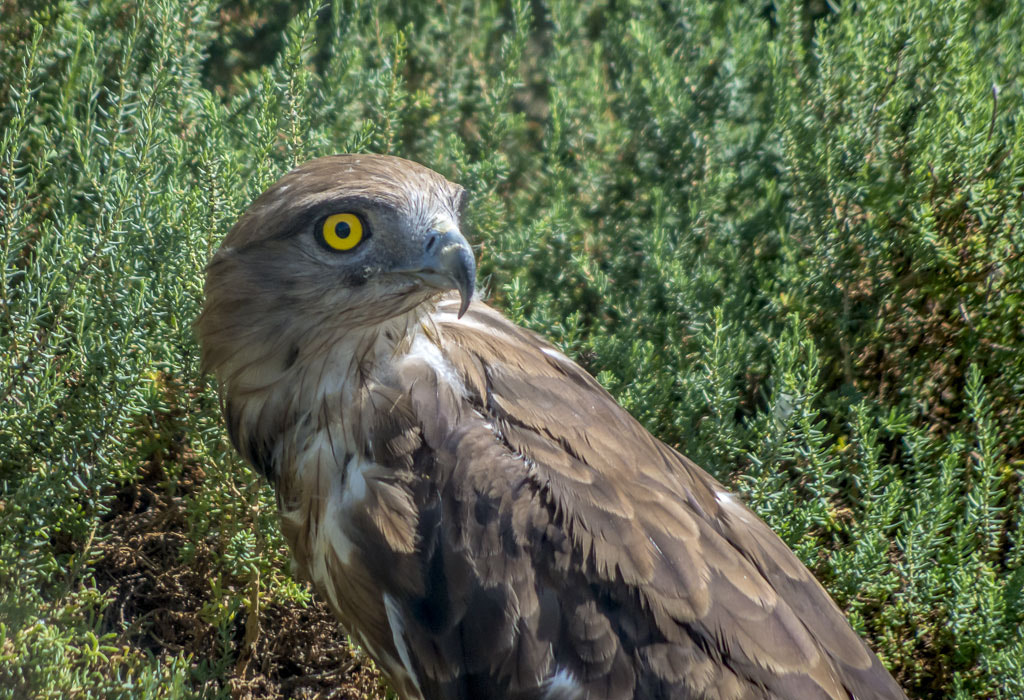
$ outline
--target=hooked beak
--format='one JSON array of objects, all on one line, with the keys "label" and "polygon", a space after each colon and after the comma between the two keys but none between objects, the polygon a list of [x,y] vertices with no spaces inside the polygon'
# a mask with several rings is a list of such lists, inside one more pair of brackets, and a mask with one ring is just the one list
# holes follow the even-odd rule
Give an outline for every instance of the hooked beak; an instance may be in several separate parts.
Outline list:
[{"label": "hooked beak", "polygon": [[440,290],[458,289],[461,300],[458,316],[460,318],[464,315],[471,301],[475,288],[475,276],[476,268],[474,256],[470,244],[458,230],[451,230],[444,233],[433,231],[429,232],[425,240],[422,257],[411,267],[401,271],[413,276],[430,286]]}]

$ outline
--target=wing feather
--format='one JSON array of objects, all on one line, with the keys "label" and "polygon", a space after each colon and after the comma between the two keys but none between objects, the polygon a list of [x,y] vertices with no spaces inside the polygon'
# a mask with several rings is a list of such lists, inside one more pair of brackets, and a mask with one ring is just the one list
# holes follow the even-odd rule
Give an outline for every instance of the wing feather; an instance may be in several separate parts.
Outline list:
[{"label": "wing feather", "polygon": [[[440,448],[437,460],[452,535],[474,565],[477,585],[505,590],[506,605],[534,614],[545,596],[559,622],[550,635],[552,673],[567,668],[593,698],[659,695],[667,697],[905,697],[815,579],[768,527],[699,467],[650,436],[593,378],[537,336],[513,325],[483,304],[474,303],[464,320],[455,318],[456,304],[444,303],[437,318],[442,351],[463,383],[461,395],[448,401],[435,389],[421,392],[412,409],[424,426],[424,443]],[[528,614],[529,622],[510,631],[513,645],[536,639],[541,627]],[[422,420],[429,411],[454,414]]]},{"label": "wing feather", "polygon": [[[457,302],[442,303],[432,332],[448,365],[439,369],[423,356],[403,359],[393,380],[380,383],[366,413],[373,455],[387,467],[420,480],[392,484],[411,501],[380,485],[374,495],[418,519],[379,517],[371,523],[389,556],[372,565],[374,576],[390,594],[388,616],[397,621],[424,697],[613,698],[902,698],[902,693],[810,573],[769,528],[700,468],[651,436],[587,373],[533,334],[515,326],[484,305],[475,302],[463,319],[456,318]],[[410,528],[415,528],[415,547],[409,548]]]}]

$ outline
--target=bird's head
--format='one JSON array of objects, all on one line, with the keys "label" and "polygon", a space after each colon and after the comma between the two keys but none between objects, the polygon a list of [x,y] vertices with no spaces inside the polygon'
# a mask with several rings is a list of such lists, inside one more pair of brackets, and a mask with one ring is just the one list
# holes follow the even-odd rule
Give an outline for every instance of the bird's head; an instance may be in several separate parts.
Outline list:
[{"label": "bird's head", "polygon": [[302,335],[312,342],[323,335],[318,329],[352,330],[375,325],[410,312],[446,290],[459,290],[462,315],[470,303],[475,288],[475,262],[471,248],[460,231],[460,212],[465,199],[465,189],[423,166],[401,158],[376,155],[340,155],[315,159],[289,172],[254,201],[226,237],[207,269],[205,307],[197,325],[207,369],[219,367],[227,358],[221,354],[245,355],[244,343],[266,344]]}]

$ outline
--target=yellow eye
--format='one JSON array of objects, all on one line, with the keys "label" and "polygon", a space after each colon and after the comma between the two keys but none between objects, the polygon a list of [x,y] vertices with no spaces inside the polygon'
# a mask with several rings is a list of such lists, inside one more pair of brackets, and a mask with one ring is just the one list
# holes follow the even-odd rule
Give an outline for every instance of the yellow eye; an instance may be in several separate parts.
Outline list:
[{"label": "yellow eye", "polygon": [[348,251],[353,249],[364,239],[364,229],[361,219],[354,213],[341,213],[330,216],[323,222],[319,237],[328,248],[338,251]]}]

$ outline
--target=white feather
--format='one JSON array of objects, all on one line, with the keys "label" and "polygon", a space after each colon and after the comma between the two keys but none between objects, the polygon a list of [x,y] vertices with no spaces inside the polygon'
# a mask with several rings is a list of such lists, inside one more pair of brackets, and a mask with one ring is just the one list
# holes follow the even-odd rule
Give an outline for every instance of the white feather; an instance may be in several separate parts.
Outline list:
[{"label": "white feather", "polygon": [[415,687],[419,690],[419,682],[414,668],[412,664],[409,649],[405,639],[404,624],[396,599],[386,592],[383,596],[385,608],[395,647],[399,655],[402,665]]},{"label": "white feather", "polygon": [[402,358],[402,362],[421,362],[427,364],[437,374],[439,381],[447,385],[458,395],[463,397],[466,393],[465,388],[455,369],[442,353],[440,347],[423,332],[418,332],[414,338],[407,354]]},{"label": "white feather", "polygon": [[547,347],[542,347],[541,349],[543,353],[562,362],[569,362],[568,358],[565,354],[561,352],[556,349]]},{"label": "white feather", "polygon": [[[312,523],[309,530],[310,548],[314,560],[310,562],[310,575],[328,595],[333,596],[334,592],[328,564],[329,552],[333,552],[340,562],[347,565],[351,562],[355,544],[344,529],[350,518],[350,513],[365,499],[367,491],[366,473],[376,467],[374,463],[359,456],[352,457],[345,466],[344,476],[335,466],[340,456],[336,453],[339,446],[328,439],[322,430],[299,461],[299,470],[315,469],[327,471],[308,482],[320,484],[327,491],[319,496],[325,499],[325,506],[318,522]],[[289,513],[283,512],[282,517],[289,518]]]},{"label": "white feather", "polygon": [[564,668],[558,668],[554,674],[545,681],[545,687],[543,697],[544,700],[578,700],[584,697],[583,689],[572,672]]},{"label": "white feather", "polygon": [[716,500],[722,508],[728,512],[730,516],[744,522],[751,522],[751,519],[746,508],[736,498],[733,494],[725,491],[716,491],[715,496]]},{"label": "white feather", "polygon": [[457,309],[453,310],[449,310],[445,308],[439,308],[433,316],[436,321],[440,323],[451,324],[460,324],[469,327],[491,334],[499,334],[506,337],[508,335],[493,327],[482,324],[476,321],[468,314],[460,319],[457,314]]}]

